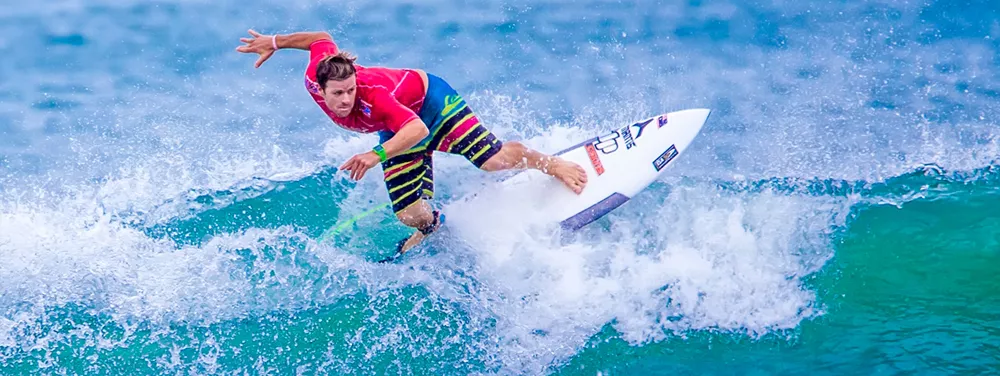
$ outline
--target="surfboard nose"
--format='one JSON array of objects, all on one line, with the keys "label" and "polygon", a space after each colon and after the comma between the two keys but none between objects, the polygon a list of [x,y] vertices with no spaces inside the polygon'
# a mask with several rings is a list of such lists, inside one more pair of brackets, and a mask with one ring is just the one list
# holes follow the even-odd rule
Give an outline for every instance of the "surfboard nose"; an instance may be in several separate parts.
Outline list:
[{"label": "surfboard nose", "polygon": [[679,149],[685,149],[693,140],[707,121],[712,110],[704,108],[695,108],[677,111],[666,114],[666,119],[661,119],[665,124],[673,125],[665,128],[668,132],[670,138],[674,139]]},{"label": "surfboard nose", "polygon": [[690,120],[697,121],[703,123],[707,122],[707,120],[711,113],[711,110],[706,108],[696,108],[679,111],[677,113],[678,115],[683,114],[686,116],[690,116]]}]

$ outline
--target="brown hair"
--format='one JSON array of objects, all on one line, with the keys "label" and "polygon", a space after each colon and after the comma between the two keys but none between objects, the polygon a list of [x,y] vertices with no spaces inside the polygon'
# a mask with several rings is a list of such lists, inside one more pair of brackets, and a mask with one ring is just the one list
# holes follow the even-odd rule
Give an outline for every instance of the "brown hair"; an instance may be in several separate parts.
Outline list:
[{"label": "brown hair", "polygon": [[325,89],[328,80],[340,81],[346,79],[357,72],[354,65],[356,57],[345,51],[341,51],[336,54],[325,57],[320,62],[317,67],[316,74],[317,82],[321,89]]}]

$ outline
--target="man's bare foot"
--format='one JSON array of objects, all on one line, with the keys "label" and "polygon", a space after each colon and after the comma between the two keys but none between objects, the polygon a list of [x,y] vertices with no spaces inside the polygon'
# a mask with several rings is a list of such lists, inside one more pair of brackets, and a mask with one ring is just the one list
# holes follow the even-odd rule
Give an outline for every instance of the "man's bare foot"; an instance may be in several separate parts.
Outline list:
[{"label": "man's bare foot", "polygon": [[586,185],[587,181],[587,175],[584,169],[577,164],[573,162],[562,159],[558,157],[553,157],[547,172],[548,174],[559,179],[569,188],[575,193],[580,194]]},{"label": "man's bare foot", "polygon": [[419,231],[415,231],[404,243],[398,251],[399,256],[400,255],[404,254],[412,248],[419,244],[426,236]]}]

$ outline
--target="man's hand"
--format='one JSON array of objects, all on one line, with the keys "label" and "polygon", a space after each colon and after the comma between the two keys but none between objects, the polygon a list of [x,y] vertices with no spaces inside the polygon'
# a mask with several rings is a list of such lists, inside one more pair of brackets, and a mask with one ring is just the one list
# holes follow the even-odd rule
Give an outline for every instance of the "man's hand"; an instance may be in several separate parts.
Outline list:
[{"label": "man's hand", "polygon": [[242,46],[237,47],[236,51],[246,53],[256,53],[260,55],[255,64],[255,68],[259,68],[263,63],[274,54],[275,50],[273,46],[275,43],[271,40],[276,36],[264,36],[251,29],[247,31],[254,37],[252,38],[240,38],[240,41],[247,44]]},{"label": "man's hand", "polygon": [[351,171],[351,179],[356,180],[360,180],[364,175],[367,170],[373,167],[380,162],[379,156],[373,151],[369,151],[369,152],[358,154],[354,156],[342,165],[339,169],[344,170]]}]

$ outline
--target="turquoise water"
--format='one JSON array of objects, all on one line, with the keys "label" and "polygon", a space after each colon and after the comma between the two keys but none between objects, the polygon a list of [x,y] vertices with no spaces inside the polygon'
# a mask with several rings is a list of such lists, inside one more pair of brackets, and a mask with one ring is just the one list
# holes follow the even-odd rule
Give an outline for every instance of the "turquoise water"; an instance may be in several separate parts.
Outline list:
[{"label": "turquoise water", "polygon": [[[1000,83],[1000,9],[988,2],[557,2],[433,2],[419,3],[354,1],[331,3],[68,1],[0,8],[0,199],[0,374],[536,374],[995,374],[1000,367],[1000,283],[993,270],[1000,262],[1000,141],[995,134]],[[251,57],[232,51],[250,27],[264,33],[324,29],[369,65],[420,66],[449,79],[497,134],[551,152],[632,120],[683,108],[708,107],[714,115],[695,143],[657,183],[607,217],[573,234],[560,233],[516,216],[518,202],[487,202],[485,207],[461,206],[458,198],[487,189],[505,174],[482,174],[457,157],[436,159],[438,203],[449,215],[448,225],[427,246],[396,264],[375,264],[406,231],[381,210],[325,242],[318,241],[328,229],[388,200],[376,175],[351,183],[333,168],[353,154],[370,148],[376,136],[350,134],[334,126],[314,105],[300,84],[305,52],[281,51],[256,71]]]}]

